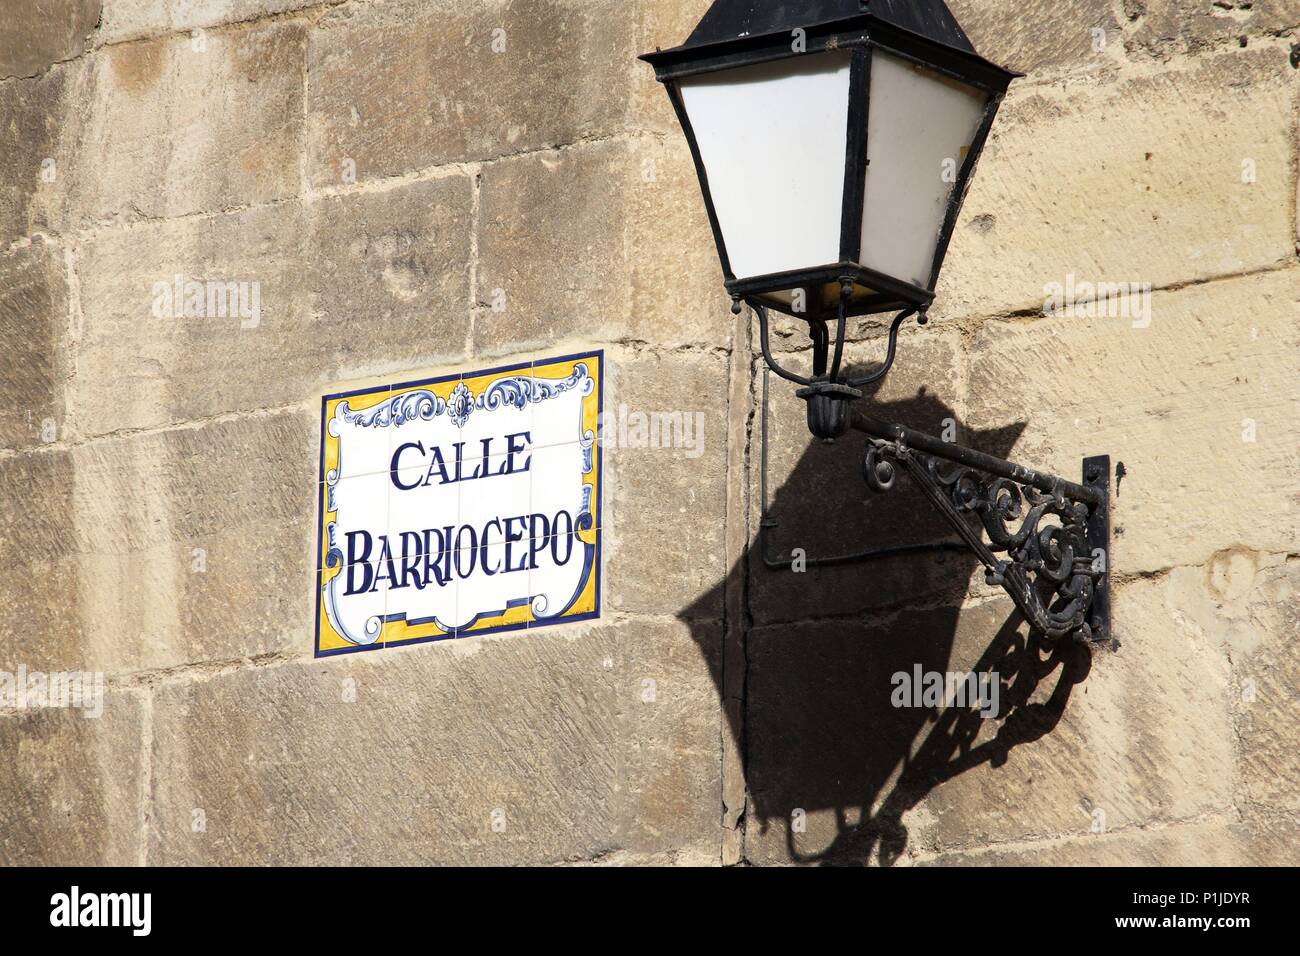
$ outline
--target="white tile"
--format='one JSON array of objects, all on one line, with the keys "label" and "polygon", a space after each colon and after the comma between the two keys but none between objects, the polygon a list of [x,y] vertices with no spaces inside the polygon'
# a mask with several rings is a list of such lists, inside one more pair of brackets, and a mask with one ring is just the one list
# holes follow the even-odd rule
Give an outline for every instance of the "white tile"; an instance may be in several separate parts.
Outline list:
[{"label": "white tile", "polygon": [[332,546],[341,551],[345,562],[376,560],[380,545],[378,537],[384,534],[388,526],[389,492],[390,483],[387,473],[354,476],[323,484],[326,528],[321,532],[325,539],[324,551],[330,551],[331,545],[329,524],[333,525]]}]

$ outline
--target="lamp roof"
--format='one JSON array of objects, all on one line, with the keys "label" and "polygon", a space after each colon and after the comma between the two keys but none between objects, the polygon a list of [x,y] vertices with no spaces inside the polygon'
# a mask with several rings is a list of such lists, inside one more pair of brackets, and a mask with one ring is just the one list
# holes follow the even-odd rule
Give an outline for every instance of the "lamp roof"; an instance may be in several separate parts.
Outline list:
[{"label": "lamp roof", "polygon": [[749,37],[791,32],[795,29],[866,16],[885,22],[949,47],[975,55],[974,48],[943,0],[715,0],[686,42],[678,49],[682,50]]},{"label": "lamp roof", "polygon": [[943,0],[715,0],[686,41],[680,46],[643,55],[641,59],[653,64],[661,81],[686,72],[706,71],[789,54],[789,35],[801,27],[812,34],[829,35],[859,31],[924,60],[929,56],[939,57],[957,76],[976,78],[987,88],[1005,89],[1010,80],[1022,74],[998,66],[980,56]]}]

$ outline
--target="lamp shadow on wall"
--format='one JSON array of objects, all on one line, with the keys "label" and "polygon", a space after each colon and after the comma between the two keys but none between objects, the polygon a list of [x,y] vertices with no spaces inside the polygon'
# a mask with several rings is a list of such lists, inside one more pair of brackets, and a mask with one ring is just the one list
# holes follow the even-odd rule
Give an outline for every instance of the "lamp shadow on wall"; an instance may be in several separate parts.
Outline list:
[{"label": "lamp shadow on wall", "polygon": [[[840,566],[772,569],[765,566],[759,543],[751,540],[748,555],[715,590],[679,613],[685,621],[702,620],[730,588],[745,588],[745,672],[743,700],[730,706],[717,688],[743,763],[748,797],[745,825],[747,849],[804,863],[893,865],[909,846],[904,816],[941,785],[978,766],[1001,767],[1011,750],[1051,734],[1064,713],[1074,687],[1088,675],[1090,651],[1070,641],[1050,645],[1031,634],[1008,599],[963,616],[962,607],[977,560],[967,549],[911,554]],[[956,540],[905,475],[885,497],[868,492],[859,471],[866,438],[852,433],[831,446],[809,443],[768,505],[770,557],[789,559],[793,548],[804,548],[808,559],[846,551]],[[952,409],[924,391],[899,403],[868,400],[872,415],[936,434],[956,423],[957,441],[1007,458],[1024,425],[981,432],[962,428]],[[999,681],[996,712],[984,701],[962,701],[943,707],[894,706],[895,674],[913,675],[920,672],[995,672]],[[788,427],[772,431],[772,462],[783,459],[778,443],[807,442]],[[707,648],[713,632],[701,624],[695,636]],[[773,403],[799,401],[774,386]],[[757,433],[752,454],[753,468],[761,467]],[[802,812],[807,832],[799,833],[794,822]],[[782,420],[795,421],[788,408]]]}]

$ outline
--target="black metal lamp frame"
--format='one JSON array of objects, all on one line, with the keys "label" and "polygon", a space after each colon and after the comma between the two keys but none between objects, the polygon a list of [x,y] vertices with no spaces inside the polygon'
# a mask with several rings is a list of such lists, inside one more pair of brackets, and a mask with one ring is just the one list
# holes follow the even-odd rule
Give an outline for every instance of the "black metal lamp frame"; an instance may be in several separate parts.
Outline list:
[{"label": "black metal lamp frame", "polygon": [[[1021,74],[1002,69],[975,56],[928,41],[867,16],[807,28],[805,52],[793,53],[787,34],[732,41],[706,53],[686,47],[642,56],[655,67],[657,77],[665,86],[691,150],[729,294],[737,301],[744,299],[811,322],[828,320],[841,311],[852,317],[910,308],[923,312],[933,300],[935,286],[974,169],[1010,82]],[[683,77],[809,55],[834,49],[851,50],[845,168],[839,261],[807,269],[743,278],[735,277],[708,183],[707,171],[677,82]],[[871,59],[877,49],[980,89],[990,95],[975,138],[958,171],[925,287],[892,277],[860,264],[868,148]],[[810,293],[802,310],[772,294],[796,289]]]},{"label": "black metal lamp frame", "polygon": [[[830,441],[853,429],[868,437],[862,473],[870,489],[884,494],[894,486],[898,471],[906,471],[961,541],[985,566],[988,583],[1003,586],[1035,631],[1052,640],[1070,636],[1085,641],[1109,640],[1110,459],[1086,458],[1081,485],[852,411],[852,403],[864,396],[861,389],[885,377],[894,363],[899,329],[912,315],[923,325],[970,180],[1008,86],[1017,75],[978,56],[941,0],[804,0],[803,4],[762,5],[745,0],[717,0],[683,46],[644,55],[666,88],[690,148],[735,314],[747,303],[758,317],[763,357],[771,371],[800,386],[796,394],[807,402],[810,432]],[[848,127],[839,262],[792,272],[741,278],[734,275],[710,189],[708,176],[679,85],[684,78],[833,50],[850,51]],[[979,129],[956,175],[925,288],[859,264],[868,156],[867,143],[872,59],[877,49],[984,91],[989,96]],[[865,375],[845,377],[843,363],[847,318],[895,311],[883,364]],[[785,368],[773,357],[769,340],[769,308],[806,320],[813,353],[812,374],[804,377]],[[945,543],[877,549],[808,562],[812,564],[839,564],[958,545]],[[760,531],[760,549],[768,566],[789,566],[768,556],[766,535],[773,523],[765,511]],[[803,310],[776,295],[800,289],[806,294]],[[764,505],[766,510],[766,382],[764,389]],[[792,28],[803,33],[801,50],[790,43]]]},{"label": "black metal lamp frame", "polygon": [[[861,397],[860,388],[884,376],[892,364],[899,326],[914,314],[924,324],[955,225],[978,160],[1010,82],[1021,75],[977,56],[947,10],[942,18],[924,14],[906,30],[894,19],[900,14],[883,9],[873,12],[871,0],[812,0],[804,14],[811,22],[786,22],[793,13],[760,12],[752,2],[715,3],[690,39],[680,47],[644,55],[667,91],[690,148],[733,310],[738,314],[744,301],[760,316],[765,357],[775,372],[802,386],[799,395],[809,401],[809,426],[821,438],[842,435],[849,423],[846,402]],[[732,268],[702,154],[679,87],[681,79],[770,62],[813,55],[832,50],[848,51],[850,64],[839,262],[796,271],[737,278]],[[887,275],[860,264],[867,167],[871,66],[877,50],[984,91],[988,98],[976,135],[957,171],[925,287]],[[898,311],[890,333],[890,352],[883,367],[868,377],[850,380],[840,378],[847,318]],[[768,346],[768,308],[805,320],[814,351],[814,372],[810,378],[793,374],[772,360]],[[804,291],[799,307],[776,294]],[[798,50],[791,42],[790,25],[803,32]],[[827,325],[836,323],[833,341]]]},{"label": "black metal lamp frame", "polygon": [[[829,441],[845,433],[849,424],[849,402],[864,397],[861,389],[883,379],[894,365],[899,330],[908,318],[917,314],[918,324],[925,325],[929,319],[923,312],[918,315],[916,307],[905,309],[896,316],[889,329],[887,354],[881,366],[866,375],[847,378],[841,376],[846,332],[850,279],[842,280],[841,304],[838,314],[833,353],[826,322],[809,319],[808,329],[813,349],[812,376],[801,376],[785,368],[773,357],[770,346],[769,315],[766,306],[752,300],[748,301],[759,320],[761,350],[767,365],[782,378],[801,386],[796,394],[807,402],[809,430],[817,437]],[[735,301],[732,311],[738,315],[742,307]]]}]

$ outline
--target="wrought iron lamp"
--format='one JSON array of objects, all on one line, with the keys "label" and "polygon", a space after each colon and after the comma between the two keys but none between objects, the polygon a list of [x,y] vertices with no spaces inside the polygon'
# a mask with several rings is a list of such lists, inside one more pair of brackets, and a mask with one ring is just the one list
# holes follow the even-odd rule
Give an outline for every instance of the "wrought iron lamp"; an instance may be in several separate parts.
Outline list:
[{"label": "wrought iron lamp", "polygon": [[[758,318],[763,356],[772,371],[799,386],[797,394],[807,402],[809,430],[818,438],[835,439],[852,427],[870,436],[863,473],[873,491],[888,491],[901,465],[986,567],[989,580],[1005,587],[1032,625],[1048,637],[1108,637],[1109,458],[1087,459],[1084,484],[1069,482],[852,411],[864,387],[885,377],[894,362],[899,329],[913,315],[923,325],[967,187],[1004,94],[1016,74],[979,57],[943,0],[716,0],[682,46],[643,55],[664,83],[689,143],[735,313],[748,303]],[[843,362],[848,317],[894,312],[884,363],[865,375],[849,376]],[[806,321],[813,355],[811,376],[798,375],[775,361],[769,344],[769,308]],[[989,543],[963,515],[980,517]]]}]

